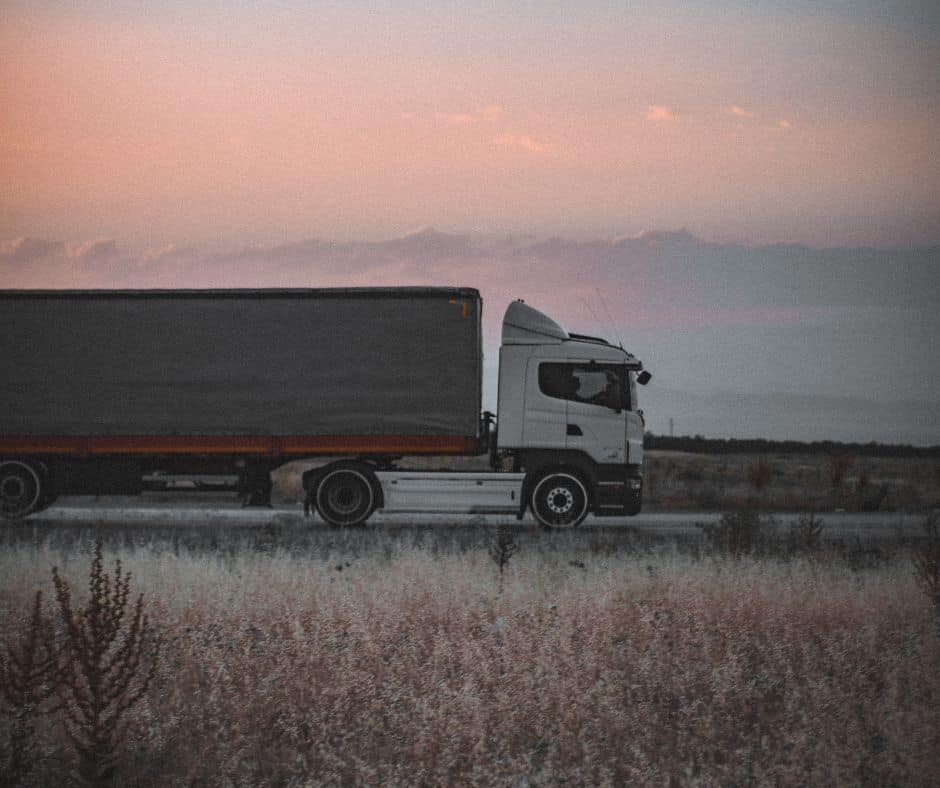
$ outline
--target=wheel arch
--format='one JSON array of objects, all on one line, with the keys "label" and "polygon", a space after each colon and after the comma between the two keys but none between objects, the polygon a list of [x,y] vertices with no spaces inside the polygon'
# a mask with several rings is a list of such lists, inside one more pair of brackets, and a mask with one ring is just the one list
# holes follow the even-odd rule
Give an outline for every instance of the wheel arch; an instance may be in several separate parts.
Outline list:
[{"label": "wheel arch", "polygon": [[[12,485],[10,494],[11,498],[9,507],[6,498],[7,493],[5,487],[0,493],[0,514],[3,518],[16,520],[42,510],[55,498],[50,496],[52,485],[52,477],[49,465],[42,457],[0,456],[0,484],[6,486],[7,482]],[[17,489],[19,493],[26,494],[28,501],[19,509],[12,508],[12,502],[18,498]],[[36,488],[30,493],[27,488],[30,483]]]},{"label": "wheel arch", "polygon": [[518,462],[526,472],[521,493],[519,517],[523,517],[527,509],[531,509],[531,496],[533,492],[533,485],[548,472],[569,473],[579,479],[584,486],[587,494],[589,511],[594,511],[596,504],[596,495],[597,473],[593,461],[581,452],[575,451],[536,451],[522,452]]},{"label": "wheel arch", "polygon": [[306,496],[315,495],[317,487],[326,475],[336,470],[347,469],[355,470],[363,473],[369,481],[373,489],[373,494],[375,502],[375,509],[380,509],[384,507],[384,492],[376,474],[376,468],[374,464],[361,459],[351,458],[337,459],[325,465],[310,469],[301,474],[301,483]]}]

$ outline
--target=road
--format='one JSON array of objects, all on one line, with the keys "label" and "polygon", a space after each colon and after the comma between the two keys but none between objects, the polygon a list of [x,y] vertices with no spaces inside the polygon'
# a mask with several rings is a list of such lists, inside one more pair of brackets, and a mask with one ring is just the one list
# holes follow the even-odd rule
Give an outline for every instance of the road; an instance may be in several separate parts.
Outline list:
[{"label": "road", "polygon": [[[152,494],[134,498],[112,497],[63,497],[47,510],[27,518],[23,523],[35,527],[78,526],[99,524],[172,527],[176,525],[189,528],[202,524],[235,529],[264,527],[273,524],[300,526],[307,522],[312,528],[326,528],[319,518],[304,518],[299,504],[276,504],[270,508],[244,508],[228,494],[209,494],[168,497],[164,494]],[[831,512],[821,514],[827,538],[843,538],[892,539],[921,536],[924,514]],[[648,512],[632,518],[587,518],[580,530],[619,531],[663,537],[684,537],[699,534],[698,524],[717,523],[722,516],[721,512]],[[450,515],[385,515],[377,512],[370,520],[370,524],[395,530],[408,527],[431,531],[519,524],[513,516]],[[783,531],[798,520],[800,513],[779,513],[772,515]]]}]

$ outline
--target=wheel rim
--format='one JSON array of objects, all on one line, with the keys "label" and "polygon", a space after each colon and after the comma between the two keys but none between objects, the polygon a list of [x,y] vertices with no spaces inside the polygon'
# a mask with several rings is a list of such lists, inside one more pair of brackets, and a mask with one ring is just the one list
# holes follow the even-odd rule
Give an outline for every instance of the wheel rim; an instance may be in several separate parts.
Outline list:
[{"label": "wheel rim", "polygon": [[29,513],[35,506],[40,498],[41,484],[38,474],[30,465],[17,461],[7,461],[0,463],[0,515],[9,518],[21,517]]},{"label": "wheel rim", "polygon": [[573,508],[575,502],[573,493],[566,487],[554,487],[547,493],[546,500],[548,508],[555,516],[567,516]]},{"label": "wheel rim", "polygon": [[344,515],[349,515],[355,512],[362,504],[362,496],[360,488],[347,483],[332,484],[327,491],[327,501],[331,509]]},{"label": "wheel rim", "polygon": [[317,508],[322,517],[328,522],[334,525],[356,525],[365,521],[373,509],[374,493],[369,479],[361,472],[351,469],[340,469],[327,474],[320,482],[317,492]]},{"label": "wheel rim", "polygon": [[569,528],[577,526],[587,514],[588,499],[586,489],[578,478],[570,474],[559,473],[546,476],[537,484],[532,496],[532,508],[537,520],[544,526],[550,528]]}]

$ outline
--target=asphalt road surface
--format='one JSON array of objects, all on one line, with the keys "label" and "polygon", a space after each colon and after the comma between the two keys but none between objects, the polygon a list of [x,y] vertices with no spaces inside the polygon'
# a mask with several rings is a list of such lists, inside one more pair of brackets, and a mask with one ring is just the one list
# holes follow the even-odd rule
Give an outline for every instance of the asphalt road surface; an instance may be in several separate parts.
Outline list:
[{"label": "asphalt road surface", "polygon": [[[313,528],[326,528],[318,517],[304,518],[300,504],[276,504],[269,508],[244,508],[229,494],[186,495],[144,494],[140,497],[63,497],[47,510],[31,516],[22,522],[31,526],[77,526],[98,524],[172,527],[177,525],[189,528],[203,523],[235,529],[254,528],[275,523],[300,525],[306,522]],[[829,512],[818,514],[824,521],[827,538],[839,538],[893,539],[921,536],[925,514]],[[635,517],[609,518],[588,518],[579,528],[583,530],[628,531],[632,533],[674,537],[692,536],[700,533],[699,524],[719,522],[722,512],[654,512],[643,513]],[[447,529],[520,524],[514,516],[400,514],[386,515],[379,512],[370,517],[370,525],[396,530],[403,527],[415,527],[435,531]],[[773,514],[780,528],[786,529],[800,517],[800,512]],[[530,516],[521,525],[531,522]]]}]

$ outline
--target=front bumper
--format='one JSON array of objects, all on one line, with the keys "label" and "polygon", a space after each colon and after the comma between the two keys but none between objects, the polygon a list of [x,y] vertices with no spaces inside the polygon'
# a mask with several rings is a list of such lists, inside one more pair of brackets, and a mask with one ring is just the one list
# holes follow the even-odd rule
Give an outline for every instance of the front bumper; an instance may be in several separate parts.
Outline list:
[{"label": "front bumper", "polygon": [[627,477],[616,480],[600,480],[597,484],[597,491],[594,514],[598,516],[629,516],[637,514],[641,511],[643,483],[642,474],[638,473],[631,473]]}]

